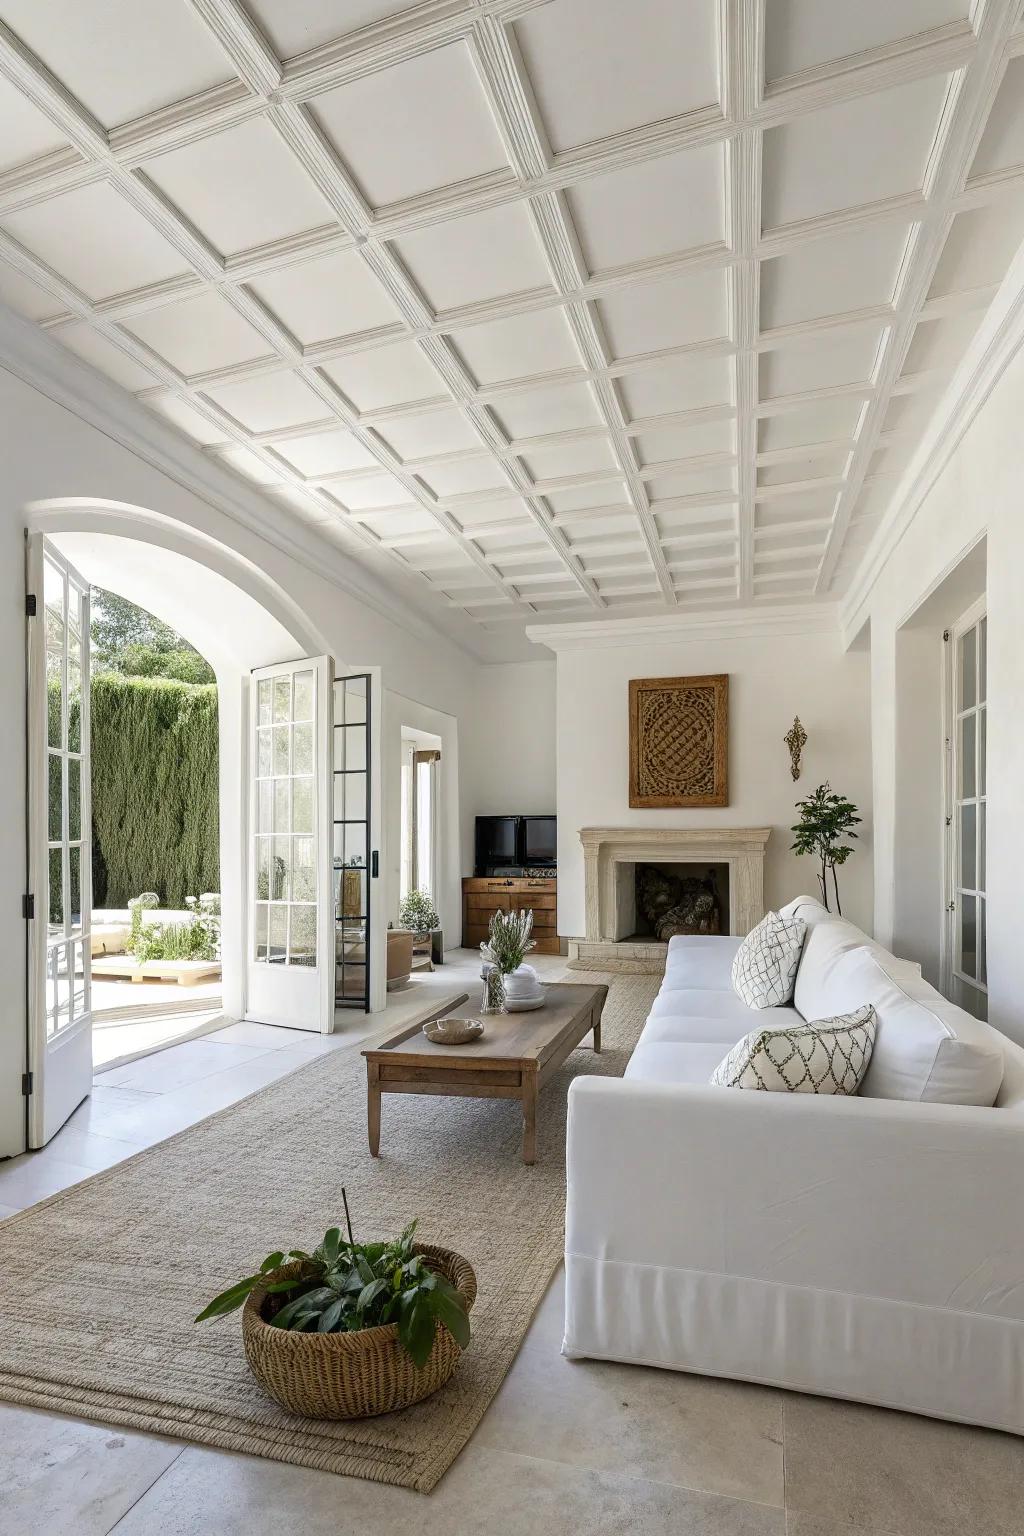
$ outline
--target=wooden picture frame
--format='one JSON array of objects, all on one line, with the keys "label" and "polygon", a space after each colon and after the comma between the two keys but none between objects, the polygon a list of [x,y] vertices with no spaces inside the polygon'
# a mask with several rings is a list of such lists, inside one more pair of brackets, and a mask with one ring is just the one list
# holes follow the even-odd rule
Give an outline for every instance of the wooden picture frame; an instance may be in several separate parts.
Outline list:
[{"label": "wooden picture frame", "polygon": [[728,805],[728,673],[697,676],[632,679],[629,683],[629,804],[631,808],[722,807]]}]

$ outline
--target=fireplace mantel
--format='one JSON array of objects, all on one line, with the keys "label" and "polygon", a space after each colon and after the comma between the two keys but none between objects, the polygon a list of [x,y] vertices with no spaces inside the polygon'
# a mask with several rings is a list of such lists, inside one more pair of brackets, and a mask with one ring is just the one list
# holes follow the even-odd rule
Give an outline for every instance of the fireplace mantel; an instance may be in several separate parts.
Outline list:
[{"label": "fireplace mantel", "polygon": [[616,943],[622,936],[615,931],[618,908],[616,885],[623,872],[621,866],[642,863],[724,863],[729,865],[729,929],[732,934],[747,934],[764,915],[763,862],[771,827],[672,827],[638,826],[625,828],[585,827],[579,833],[585,856],[585,903],[586,943],[605,945]]}]

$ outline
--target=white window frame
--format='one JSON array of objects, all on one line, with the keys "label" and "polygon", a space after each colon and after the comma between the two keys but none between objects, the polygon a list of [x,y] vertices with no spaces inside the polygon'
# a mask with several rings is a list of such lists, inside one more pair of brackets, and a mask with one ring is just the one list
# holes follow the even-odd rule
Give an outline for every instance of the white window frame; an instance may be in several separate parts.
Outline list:
[{"label": "white window frame", "polygon": [[[944,801],[943,915],[941,955],[942,991],[959,1003],[958,991],[966,986],[987,1000],[988,982],[966,975],[958,965],[961,927],[960,900],[961,890],[960,806],[963,802],[958,790],[961,782],[960,751],[960,722],[966,716],[973,713],[977,720],[984,711],[987,729],[989,691],[986,677],[985,698],[963,711],[958,706],[958,675],[960,640],[987,617],[987,600],[982,597],[974,602],[945,633],[944,702]],[[981,784],[975,783],[976,796],[966,798],[978,806],[978,821],[976,861],[980,866],[982,805],[987,806],[987,772],[985,794],[981,794]],[[985,884],[970,888],[979,902],[984,902],[984,931],[987,939],[988,916],[987,901],[987,857],[985,863]],[[984,832],[987,837],[987,809]]]}]

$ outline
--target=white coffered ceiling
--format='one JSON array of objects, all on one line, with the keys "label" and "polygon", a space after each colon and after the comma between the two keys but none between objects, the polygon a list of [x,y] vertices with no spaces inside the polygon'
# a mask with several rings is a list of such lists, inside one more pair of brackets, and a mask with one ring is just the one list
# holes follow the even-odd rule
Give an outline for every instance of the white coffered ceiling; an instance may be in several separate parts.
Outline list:
[{"label": "white coffered ceiling", "polygon": [[512,639],[526,623],[836,600],[847,587],[930,418],[1024,237],[1024,43],[1019,0],[429,0],[412,7],[386,0],[0,0],[0,298],[134,394],[195,442],[348,550],[429,591],[437,614]]}]

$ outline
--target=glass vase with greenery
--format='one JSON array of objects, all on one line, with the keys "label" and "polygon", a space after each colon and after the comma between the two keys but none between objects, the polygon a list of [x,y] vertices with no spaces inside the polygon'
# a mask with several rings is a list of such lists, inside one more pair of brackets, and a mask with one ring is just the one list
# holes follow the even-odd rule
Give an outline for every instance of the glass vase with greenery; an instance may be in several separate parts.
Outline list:
[{"label": "glass vase with greenery", "polygon": [[531,936],[533,921],[533,910],[506,911],[498,910],[491,917],[489,927],[489,939],[480,946],[484,969],[483,975],[484,989],[482,1004],[482,1012],[503,1012],[506,1006],[505,978],[515,972],[523,962],[526,954],[536,946]]},{"label": "glass vase with greenery", "polygon": [[857,839],[858,833],[852,829],[862,821],[855,805],[843,796],[832,791],[827,781],[796,805],[801,820],[790,829],[796,837],[791,850],[800,855],[810,854],[821,863],[817,878],[825,907],[829,910],[828,874],[831,870],[837,913],[842,916],[836,868],[846,862],[855,849],[844,838]]},{"label": "glass vase with greenery", "polygon": [[[253,1288],[266,1284],[268,1299],[265,1322],[290,1331],[322,1334],[353,1332],[396,1323],[399,1342],[417,1367],[423,1367],[431,1354],[437,1324],[445,1326],[463,1350],[469,1343],[470,1329],[465,1303],[458,1290],[414,1249],[415,1220],[390,1242],[355,1242],[345,1194],[342,1189],[347,1236],[337,1226],[327,1231],[321,1244],[311,1254],[302,1250],[278,1251],[267,1256],[256,1273],[237,1282],[214,1299],[197,1317],[197,1323],[241,1308]],[[288,1263],[301,1264],[301,1271],[276,1280],[272,1277]]]},{"label": "glass vase with greenery", "polygon": [[409,929],[418,934],[426,934],[440,928],[440,918],[429,892],[421,889],[415,889],[409,891],[400,904],[399,913],[399,921],[402,927]]}]

